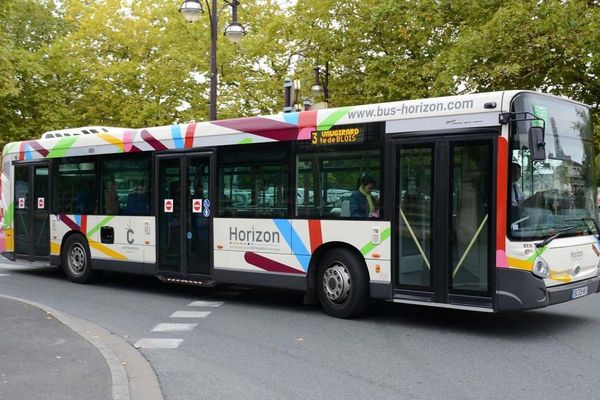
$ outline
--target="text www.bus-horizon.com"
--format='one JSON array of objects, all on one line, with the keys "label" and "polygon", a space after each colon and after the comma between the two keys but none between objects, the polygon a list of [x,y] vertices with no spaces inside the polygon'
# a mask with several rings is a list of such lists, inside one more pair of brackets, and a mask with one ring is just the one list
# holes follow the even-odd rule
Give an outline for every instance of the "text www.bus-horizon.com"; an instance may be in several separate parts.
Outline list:
[{"label": "text www.bus-horizon.com", "polygon": [[405,115],[425,113],[442,112],[446,111],[461,110],[473,108],[474,104],[474,100],[460,100],[445,103],[441,102],[433,103],[429,103],[423,102],[419,104],[415,104],[411,105],[403,104],[397,107],[385,107],[379,106],[375,109],[366,109],[350,111],[348,114],[348,119],[357,119],[387,116]]}]

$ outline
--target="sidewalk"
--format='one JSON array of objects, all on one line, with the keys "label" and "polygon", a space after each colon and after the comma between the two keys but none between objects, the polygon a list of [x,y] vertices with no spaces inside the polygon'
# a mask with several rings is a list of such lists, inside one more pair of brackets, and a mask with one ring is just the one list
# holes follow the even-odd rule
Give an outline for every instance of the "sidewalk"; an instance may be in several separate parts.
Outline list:
[{"label": "sidewalk", "polygon": [[112,395],[111,372],[103,357],[94,346],[50,315],[35,307],[16,301],[0,298],[0,398],[8,400],[30,400],[37,399],[52,400],[77,399],[102,400],[111,399]]},{"label": "sidewalk", "polygon": [[0,400],[109,400],[164,400],[155,373],[144,357],[128,343],[102,328],[91,323],[43,305],[8,296],[0,295]]}]

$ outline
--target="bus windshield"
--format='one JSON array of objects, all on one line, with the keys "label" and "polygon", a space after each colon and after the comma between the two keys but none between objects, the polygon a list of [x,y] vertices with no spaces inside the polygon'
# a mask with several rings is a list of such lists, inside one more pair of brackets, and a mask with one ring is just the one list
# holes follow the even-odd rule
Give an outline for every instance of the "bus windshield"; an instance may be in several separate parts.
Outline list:
[{"label": "bus windshield", "polygon": [[[518,113],[526,112],[534,115],[540,120],[526,121],[518,121],[523,114],[517,114],[517,121],[512,123],[510,141],[509,189],[508,200],[509,236],[517,240],[540,240],[555,234],[559,230],[575,226],[566,236],[586,234],[593,231],[593,220],[597,215],[595,207],[596,192],[595,159],[590,112],[587,107],[568,101],[532,94],[521,94],[513,100],[512,111]],[[545,123],[546,160],[540,161],[532,160],[529,148],[528,131],[531,126],[541,126]]]}]

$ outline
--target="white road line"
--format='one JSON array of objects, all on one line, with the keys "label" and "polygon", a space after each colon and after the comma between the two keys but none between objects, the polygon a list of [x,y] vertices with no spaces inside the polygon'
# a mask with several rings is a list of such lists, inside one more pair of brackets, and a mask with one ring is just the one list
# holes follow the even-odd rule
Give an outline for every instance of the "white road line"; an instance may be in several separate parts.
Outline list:
[{"label": "white road line", "polygon": [[174,332],[191,331],[199,324],[195,323],[160,323],[151,330],[151,332]]},{"label": "white road line", "polygon": [[4,274],[0,273],[0,277],[11,276],[8,274]]},{"label": "white road line", "polygon": [[134,348],[155,349],[174,349],[178,347],[183,341],[183,339],[157,339],[143,338],[139,340],[134,344]]},{"label": "white road line", "polygon": [[187,305],[189,306],[194,307],[218,307],[225,303],[222,301],[195,301]]},{"label": "white road line", "polygon": [[170,315],[171,318],[204,318],[208,316],[211,312],[203,311],[177,311]]}]

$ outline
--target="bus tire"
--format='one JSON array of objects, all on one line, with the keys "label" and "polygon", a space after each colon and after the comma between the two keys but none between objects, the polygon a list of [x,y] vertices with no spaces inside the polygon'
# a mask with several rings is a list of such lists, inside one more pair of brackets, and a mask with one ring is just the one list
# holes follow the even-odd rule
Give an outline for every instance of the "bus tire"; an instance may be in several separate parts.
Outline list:
[{"label": "bus tire", "polygon": [[89,246],[86,239],[80,234],[73,234],[66,241],[61,255],[62,261],[62,266],[65,274],[69,280],[75,283],[90,283],[98,277],[99,271],[92,270]]},{"label": "bus tire", "polygon": [[369,303],[369,289],[368,274],[364,262],[346,249],[332,249],[323,255],[319,262],[319,268],[317,276],[317,295],[322,308],[329,315],[340,318],[349,318],[359,316],[367,310]]}]

